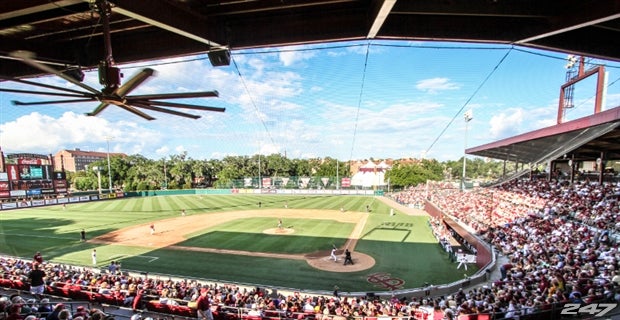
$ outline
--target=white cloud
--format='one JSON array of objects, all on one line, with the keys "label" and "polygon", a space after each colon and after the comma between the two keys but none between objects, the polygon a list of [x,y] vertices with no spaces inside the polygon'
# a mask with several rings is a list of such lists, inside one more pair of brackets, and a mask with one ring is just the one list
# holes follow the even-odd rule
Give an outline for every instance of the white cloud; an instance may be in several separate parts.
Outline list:
[{"label": "white cloud", "polygon": [[34,112],[0,125],[0,144],[4,149],[13,152],[30,152],[35,153],[48,152],[53,154],[63,149],[73,149],[77,148],[93,150],[106,151],[108,142],[112,152],[129,152],[140,153],[146,149],[149,143],[158,144],[161,138],[161,133],[142,126],[134,122],[123,120],[112,122],[102,117],[90,117],[67,111],[57,118]]},{"label": "white cloud", "polygon": [[430,94],[434,94],[440,91],[449,90],[455,90],[461,88],[458,84],[450,82],[449,78],[437,77],[435,78],[425,79],[417,82],[415,87],[419,90],[424,91]]},{"label": "white cloud", "polygon": [[489,127],[490,134],[492,138],[499,139],[514,135],[519,133],[519,129],[524,120],[524,110],[520,108],[514,108],[493,116],[489,122],[490,128]]},{"label": "white cloud", "polygon": [[[317,54],[313,51],[281,51],[279,54],[279,58],[285,67],[291,66],[304,60],[310,59]],[[286,50],[286,48],[283,49]]]},{"label": "white cloud", "polygon": [[37,153],[46,150],[55,153],[59,144],[65,148],[71,148],[88,146],[88,144],[97,141],[105,141],[105,135],[112,130],[113,125],[104,118],[83,116],[70,112],[65,112],[59,119],[36,112],[20,117],[12,121],[4,123],[0,126],[0,140],[3,147],[12,150]]}]

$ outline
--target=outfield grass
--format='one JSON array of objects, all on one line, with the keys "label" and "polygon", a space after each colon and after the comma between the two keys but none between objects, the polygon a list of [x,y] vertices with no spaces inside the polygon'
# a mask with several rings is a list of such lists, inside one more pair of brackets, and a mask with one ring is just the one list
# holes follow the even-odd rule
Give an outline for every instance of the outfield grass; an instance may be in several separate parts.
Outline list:
[{"label": "outfield grass", "polygon": [[[89,266],[91,249],[97,248],[100,266],[104,267],[112,261],[121,261],[124,269],[186,277],[233,281],[258,285],[270,285],[296,289],[329,290],[336,284],[344,291],[383,291],[388,289],[383,283],[396,278],[403,282],[402,288],[420,287],[426,283],[439,284],[462,279],[464,275],[440,248],[427,225],[427,217],[405,215],[397,211],[395,216],[389,216],[389,207],[371,197],[345,196],[204,195],[135,198],[68,205],[66,210],[59,206],[0,211],[0,253],[29,258],[37,251],[41,251],[47,261]],[[160,219],[178,217],[181,209],[185,209],[188,215],[203,214],[207,220],[209,213],[251,210],[266,210],[283,208],[285,202],[290,208],[332,210],[336,212],[342,207],[350,211],[365,212],[367,204],[372,209],[355,250],[375,257],[376,265],[368,270],[350,273],[325,272],[314,269],[302,260],[294,260],[172,250],[168,248],[133,247],[114,245],[98,245],[79,241],[79,230],[86,229],[88,239],[117,229]],[[232,221],[191,234],[190,238],[178,245],[278,253],[306,253],[325,249],[331,243],[342,245],[355,225],[336,221],[298,218],[284,220],[285,226],[293,225],[296,234],[276,237],[263,234],[262,230],[275,226],[273,218],[249,217]],[[466,274],[471,275],[477,270],[472,266]]]}]

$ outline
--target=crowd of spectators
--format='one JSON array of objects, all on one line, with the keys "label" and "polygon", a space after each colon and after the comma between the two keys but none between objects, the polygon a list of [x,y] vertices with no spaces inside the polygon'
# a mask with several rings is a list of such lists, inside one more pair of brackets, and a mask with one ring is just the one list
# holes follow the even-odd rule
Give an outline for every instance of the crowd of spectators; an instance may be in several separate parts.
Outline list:
[{"label": "crowd of spectators", "polygon": [[14,293],[10,295],[0,297],[0,312],[6,320],[38,320],[42,319],[49,320],[111,320],[115,319],[98,308],[87,308],[83,305],[76,305],[74,306],[60,302],[51,302],[49,298],[43,298],[39,300],[32,298],[27,299],[18,293]]},{"label": "crowd of spectators", "polygon": [[[620,300],[616,290],[620,281],[620,255],[618,251],[617,232],[620,220],[620,185],[616,183],[599,184],[587,181],[573,183],[541,180],[515,180],[497,187],[462,192],[457,188],[428,189],[417,187],[405,192],[419,192],[424,189],[424,196],[450,217],[467,225],[509,258],[508,262],[500,266],[501,278],[494,280],[483,295],[483,300],[493,304],[498,310],[509,315],[526,314],[544,310],[554,303],[573,303]],[[399,199],[407,198],[418,199],[419,195],[399,195]],[[475,312],[482,311],[476,307]]]},{"label": "crowd of spectators", "polygon": [[[196,280],[179,280],[152,278],[145,275],[133,276],[120,270],[120,265],[100,270],[43,262],[40,267],[46,274],[47,290],[70,290],[112,296],[117,305],[139,310],[152,301],[167,305],[180,305],[195,309],[197,297],[206,290],[215,315],[232,310],[246,310],[247,315],[258,317],[311,317],[317,319],[343,319],[349,317],[386,317],[409,316],[414,318],[451,319],[464,314],[498,314],[508,318],[543,312],[555,304],[571,302],[620,301],[616,289],[620,282],[619,255],[615,234],[620,215],[619,201],[620,185],[583,182],[571,184],[538,180],[512,181],[496,188],[463,192],[444,185],[413,187],[394,196],[403,205],[411,201],[416,205],[428,198],[448,216],[468,225],[507,257],[507,262],[499,266],[502,275],[485,285],[439,296],[431,294],[422,299],[400,297],[386,300],[375,297],[342,297],[336,293],[332,296],[271,293],[259,288],[246,288],[230,284],[202,283]],[[43,300],[23,301],[3,298],[0,308],[8,313],[11,320],[25,318],[33,313],[51,320],[65,319],[50,318],[50,311],[40,312],[38,308],[44,305]],[[27,281],[29,273],[34,269],[34,262],[10,257],[0,258],[3,281]],[[450,232],[436,217],[429,222],[439,239],[448,239]],[[91,315],[82,318],[97,320]]]}]

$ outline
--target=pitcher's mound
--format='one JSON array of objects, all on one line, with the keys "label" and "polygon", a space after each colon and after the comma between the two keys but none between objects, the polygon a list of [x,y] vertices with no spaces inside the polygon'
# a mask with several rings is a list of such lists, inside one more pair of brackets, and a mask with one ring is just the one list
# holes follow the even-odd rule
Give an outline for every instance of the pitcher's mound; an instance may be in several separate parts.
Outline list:
[{"label": "pitcher's mound", "polygon": [[294,233],[294,229],[292,228],[271,228],[263,231],[263,233],[268,234],[279,234],[277,235],[284,234],[290,234]]}]

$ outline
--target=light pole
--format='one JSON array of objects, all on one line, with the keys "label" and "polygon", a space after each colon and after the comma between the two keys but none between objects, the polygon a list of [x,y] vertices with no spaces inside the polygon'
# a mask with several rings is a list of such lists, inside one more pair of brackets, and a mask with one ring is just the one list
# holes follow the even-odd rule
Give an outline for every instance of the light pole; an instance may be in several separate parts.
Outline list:
[{"label": "light pole", "polygon": [[339,162],[337,158],[336,161],[337,165],[336,172],[336,190],[339,190],[340,189],[339,176]]},{"label": "light pole", "polygon": [[466,154],[465,152],[467,148],[467,138],[468,124],[473,118],[473,113],[471,109],[464,113],[465,127],[464,143],[463,164],[463,170],[462,177],[461,190],[463,191],[465,190],[466,168]]},{"label": "light pole", "polygon": [[258,182],[259,190],[262,190],[262,184],[261,167],[261,155],[259,150],[258,157]]},{"label": "light pole", "polygon": [[101,167],[97,166],[93,167],[93,170],[97,172],[98,182],[98,192],[100,196],[102,192],[101,185]]},{"label": "light pole", "polygon": [[167,175],[166,160],[167,159],[163,158],[163,164],[164,180],[164,185],[163,189],[166,190],[167,190]]},{"label": "light pole", "polygon": [[111,170],[110,155],[110,151],[109,142],[111,139],[111,137],[106,137],[107,147],[107,163],[108,169],[109,187],[109,194],[113,193],[112,192],[112,185]]}]

